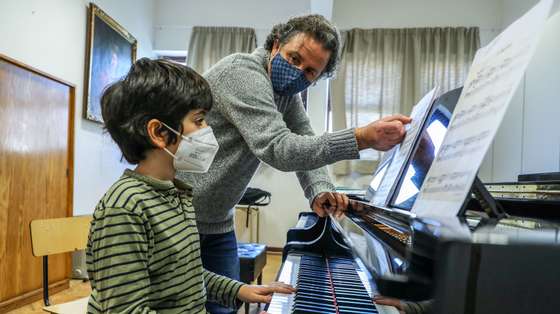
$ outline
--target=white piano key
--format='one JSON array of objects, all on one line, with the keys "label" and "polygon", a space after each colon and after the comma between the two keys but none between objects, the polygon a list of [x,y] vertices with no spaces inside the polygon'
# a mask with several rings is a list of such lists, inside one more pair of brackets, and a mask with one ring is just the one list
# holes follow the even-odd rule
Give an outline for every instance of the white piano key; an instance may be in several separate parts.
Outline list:
[{"label": "white piano key", "polygon": [[392,306],[388,306],[375,304],[375,306],[379,314],[400,314],[400,313],[396,308]]},{"label": "white piano key", "polygon": [[[301,256],[297,255],[288,255],[283,265],[279,276],[278,281],[286,283],[295,286],[297,282],[297,277],[299,272],[299,268]],[[294,294],[286,294],[274,293],[271,302],[268,308],[267,313],[272,314],[284,314],[291,313],[291,310],[293,303]]]}]

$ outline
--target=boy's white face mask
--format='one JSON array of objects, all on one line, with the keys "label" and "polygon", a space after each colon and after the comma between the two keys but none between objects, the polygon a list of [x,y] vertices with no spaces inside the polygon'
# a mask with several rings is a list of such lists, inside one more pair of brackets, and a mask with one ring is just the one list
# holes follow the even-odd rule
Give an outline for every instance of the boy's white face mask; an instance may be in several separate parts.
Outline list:
[{"label": "boy's white face mask", "polygon": [[175,154],[171,153],[167,148],[163,149],[174,158],[173,162],[174,170],[197,173],[203,173],[207,172],[219,148],[218,143],[214,135],[211,127],[204,128],[185,136],[175,130],[162,122],[163,125],[173,132],[181,137],[181,141]]}]

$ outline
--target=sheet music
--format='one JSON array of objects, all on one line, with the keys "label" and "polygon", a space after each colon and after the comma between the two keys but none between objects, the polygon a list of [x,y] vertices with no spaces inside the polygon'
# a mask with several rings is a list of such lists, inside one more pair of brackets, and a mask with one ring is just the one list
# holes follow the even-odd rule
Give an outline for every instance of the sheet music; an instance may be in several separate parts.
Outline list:
[{"label": "sheet music", "polygon": [[415,139],[418,135],[426,115],[428,113],[432,103],[438,90],[437,86],[426,94],[413,108],[410,117],[412,118],[412,122],[406,126],[407,133],[401,144],[395,148],[394,157],[387,169],[380,185],[378,189],[375,193],[370,203],[377,206],[386,206],[387,201],[390,193],[408,156],[409,156]]},{"label": "sheet music", "polygon": [[505,30],[487,46],[477,52],[441,148],[428,173],[412,211],[419,216],[428,217],[447,217],[456,215],[468,194],[475,176],[504,116],[506,110],[535,50],[538,38],[544,26],[552,5],[552,0],[543,0]]}]

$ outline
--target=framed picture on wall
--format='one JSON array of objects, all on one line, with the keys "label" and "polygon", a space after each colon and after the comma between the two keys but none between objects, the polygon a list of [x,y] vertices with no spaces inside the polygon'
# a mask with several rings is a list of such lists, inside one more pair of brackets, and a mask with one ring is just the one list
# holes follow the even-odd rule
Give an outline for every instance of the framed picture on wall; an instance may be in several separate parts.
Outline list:
[{"label": "framed picture on wall", "polygon": [[102,123],[101,107],[100,102],[103,91],[108,85],[117,80],[126,74],[136,58],[137,40],[123,27],[93,3],[90,3],[89,8],[86,60],[86,68],[84,90],[84,118],[93,121]]}]

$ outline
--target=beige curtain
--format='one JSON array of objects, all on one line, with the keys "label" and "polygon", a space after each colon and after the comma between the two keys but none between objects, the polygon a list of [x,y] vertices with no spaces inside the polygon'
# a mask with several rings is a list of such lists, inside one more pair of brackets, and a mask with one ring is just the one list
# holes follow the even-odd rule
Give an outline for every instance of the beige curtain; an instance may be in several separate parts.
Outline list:
[{"label": "beige curtain", "polygon": [[253,51],[256,47],[256,36],[254,28],[224,27],[193,27],[193,29],[188,49],[187,64],[199,73],[202,73],[207,70],[221,59],[228,55],[238,52],[244,52],[248,53]]},{"label": "beige curtain", "polygon": [[[353,29],[342,33],[344,42],[341,59],[341,65],[336,78],[331,83],[332,109],[332,129],[336,130],[364,125],[387,115],[398,113],[409,114],[414,104],[437,83],[443,92],[461,86],[466,78],[468,70],[476,52],[480,46],[478,27],[467,28],[463,27],[453,28],[442,28],[378,29]],[[361,159],[369,162],[358,161],[337,163],[333,169],[335,175],[347,175],[352,172],[371,173],[380,157],[380,153],[373,150],[366,150],[361,153]]]}]

